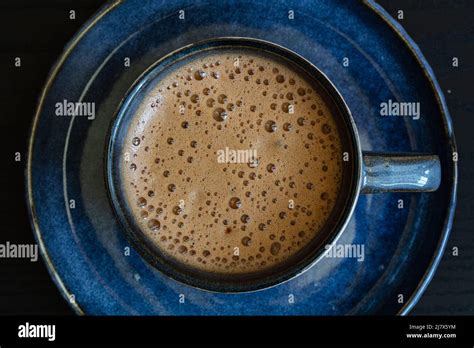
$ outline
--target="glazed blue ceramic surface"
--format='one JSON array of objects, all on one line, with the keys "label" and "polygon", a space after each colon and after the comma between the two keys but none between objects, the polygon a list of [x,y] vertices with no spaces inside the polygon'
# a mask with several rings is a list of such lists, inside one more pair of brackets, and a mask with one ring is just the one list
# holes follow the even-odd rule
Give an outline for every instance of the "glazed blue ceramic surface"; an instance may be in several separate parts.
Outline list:
[{"label": "glazed blue ceramic surface", "polygon": [[[77,312],[89,314],[196,315],[297,315],[406,314],[416,302],[431,278],[443,252],[451,225],[454,208],[457,172],[452,157],[455,146],[450,120],[443,97],[431,71],[421,54],[401,28],[376,4],[340,0],[304,1],[256,1],[147,1],[131,0],[109,3],[75,36],[54,68],[41,97],[32,132],[27,171],[28,199],[33,227],[43,256],[58,287]],[[365,245],[365,257],[363,263],[354,258],[323,258],[316,266],[289,282],[259,292],[234,294],[212,293],[187,286],[166,277],[141,258],[129,245],[114,216],[107,192],[104,172],[107,135],[122,99],[132,84],[146,69],[163,56],[183,46],[199,41],[223,36],[230,37],[248,37],[270,41],[298,53],[323,71],[340,92],[353,115],[364,151],[432,154],[439,156],[441,167],[441,184],[436,192],[360,195],[353,217],[337,243]],[[421,103],[421,118],[380,117],[380,103],[388,100]],[[55,116],[56,103],[65,101],[95,102],[95,118]],[[349,66],[343,66],[343,58],[349,58]],[[399,294],[403,294],[404,302],[399,304]],[[403,209],[398,208],[403,199]]]}]

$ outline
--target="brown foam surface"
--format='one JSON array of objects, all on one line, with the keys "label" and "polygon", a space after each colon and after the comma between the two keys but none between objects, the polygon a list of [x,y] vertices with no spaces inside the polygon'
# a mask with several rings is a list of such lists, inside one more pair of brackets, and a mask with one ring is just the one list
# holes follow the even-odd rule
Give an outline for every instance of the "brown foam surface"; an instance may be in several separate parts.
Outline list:
[{"label": "brown foam surface", "polygon": [[[145,233],[166,255],[200,270],[233,274],[260,271],[278,264],[297,252],[318,234],[331,212],[340,189],[342,172],[342,152],[336,124],[326,103],[315,90],[313,83],[279,59],[249,50],[214,50],[197,56],[182,66],[170,69],[149,94],[137,111],[126,137],[123,151],[129,153],[129,161],[124,163],[121,175],[134,217]],[[252,163],[232,163],[239,160]]]}]

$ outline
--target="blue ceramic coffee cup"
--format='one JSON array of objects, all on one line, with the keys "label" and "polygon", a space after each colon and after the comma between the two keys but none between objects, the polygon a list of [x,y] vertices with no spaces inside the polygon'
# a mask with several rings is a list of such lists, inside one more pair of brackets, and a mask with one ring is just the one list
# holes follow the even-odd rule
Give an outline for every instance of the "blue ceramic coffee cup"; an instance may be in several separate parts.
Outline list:
[{"label": "blue ceramic coffee cup", "polygon": [[[106,161],[106,177],[111,204],[127,238],[141,256],[162,273],[180,282],[209,291],[232,292],[254,291],[277,285],[299,275],[317,263],[342,234],[351,217],[360,194],[382,194],[386,192],[425,192],[434,191],[440,186],[441,174],[440,162],[437,154],[409,154],[364,152],[361,146],[356,126],[349,109],[342,96],[324,73],[304,58],[285,48],[269,42],[248,38],[233,38],[229,37],[203,41],[182,48],[163,57],[144,72],[131,88],[121,103],[110,129]],[[131,204],[124,193],[124,185],[119,174],[124,163],[122,156],[124,141],[135,111],[144,102],[147,92],[156,82],[157,78],[163,74],[175,63],[193,59],[194,55],[205,50],[225,49],[254,50],[275,56],[291,65],[311,80],[327,101],[336,121],[343,150],[343,163],[342,188],[330,217],[318,235],[297,253],[284,262],[272,268],[245,274],[222,274],[194,269],[169,257],[156,246],[144,233],[132,213]]]}]

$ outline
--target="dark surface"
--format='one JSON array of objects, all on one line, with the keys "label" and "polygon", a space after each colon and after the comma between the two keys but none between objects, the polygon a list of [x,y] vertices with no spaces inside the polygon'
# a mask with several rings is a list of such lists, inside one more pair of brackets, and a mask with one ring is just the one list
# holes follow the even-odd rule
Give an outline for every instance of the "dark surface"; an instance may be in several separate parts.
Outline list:
[{"label": "dark surface", "polygon": [[[468,14],[474,11],[474,3],[467,1],[452,2],[448,1],[386,1],[379,1],[395,17],[399,9],[404,10],[404,19],[399,21],[418,44],[437,75],[438,80],[445,93],[452,117],[460,155],[460,174],[458,204],[454,225],[446,254],[432,282],[412,313],[417,314],[474,314],[474,237],[471,228],[473,222],[471,196],[474,189],[474,174],[472,142],[470,133],[474,122],[469,115],[473,110],[469,96],[473,93],[468,83],[474,79],[472,66],[474,25]],[[42,5],[32,1],[4,1],[0,6],[0,32],[2,45],[0,49],[0,69],[3,82],[1,86],[0,105],[2,112],[0,119],[2,149],[5,157],[0,177],[2,188],[0,218],[0,243],[34,243],[33,238],[26,215],[23,184],[26,147],[26,142],[38,95],[51,66],[59,55],[64,45],[83,23],[100,6],[101,1],[42,1]],[[42,261],[32,263],[26,260],[0,259],[0,314],[65,314],[72,313],[51,280]],[[15,68],[13,64],[16,56],[22,56],[22,69]],[[452,57],[458,57],[461,65],[454,69],[451,63]],[[22,161],[18,163],[13,160],[16,151],[22,152]],[[76,20],[69,20],[69,9],[76,10]],[[452,247],[459,247],[459,256],[452,256]]]}]

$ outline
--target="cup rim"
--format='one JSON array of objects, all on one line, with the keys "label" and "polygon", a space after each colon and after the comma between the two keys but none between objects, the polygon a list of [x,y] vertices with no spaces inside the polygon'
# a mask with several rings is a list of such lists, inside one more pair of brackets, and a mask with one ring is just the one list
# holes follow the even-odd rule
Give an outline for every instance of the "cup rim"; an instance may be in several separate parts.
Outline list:
[{"label": "cup rim", "polygon": [[[337,88],[321,70],[307,59],[288,48],[266,40],[247,37],[233,37],[219,37],[198,41],[181,47],[165,55],[153,63],[135,80],[126,93],[116,111],[107,134],[105,165],[105,179],[109,200],[113,211],[127,239],[142,258],[167,277],[191,287],[206,291],[220,293],[242,293],[259,291],[280,285],[299,276],[317,264],[330,250],[340,238],[351,218],[361,192],[362,182],[362,151],[356,126],[350,110],[344,99]],[[126,209],[122,206],[120,190],[116,190],[115,159],[120,154],[115,152],[117,132],[131,102],[139,93],[146,84],[154,80],[161,70],[166,70],[167,64],[176,62],[176,58],[183,59],[191,55],[208,50],[223,48],[239,48],[248,48],[266,51],[290,61],[293,64],[301,68],[319,85],[323,88],[339,111],[338,116],[343,119],[344,127],[347,131],[353,155],[352,183],[347,194],[345,206],[341,211],[341,218],[337,220],[333,229],[323,245],[329,245],[329,249],[322,246],[310,257],[298,267],[294,265],[287,268],[291,269],[278,277],[268,276],[269,280],[252,285],[241,285],[238,280],[232,285],[201,281],[175,270],[164,262],[162,257],[157,257],[156,250],[146,245],[146,241],[136,232],[140,230],[126,215]],[[157,71],[160,66],[164,68]]]}]

